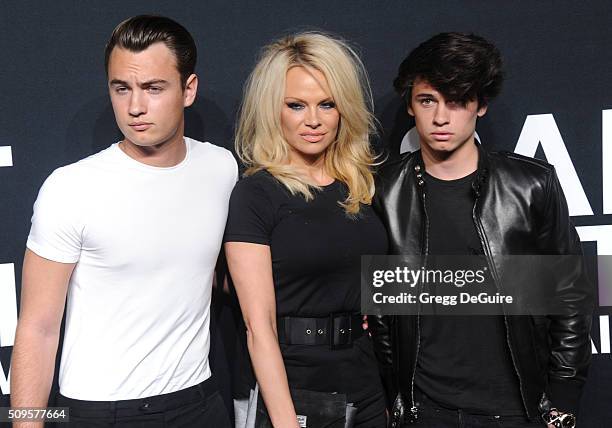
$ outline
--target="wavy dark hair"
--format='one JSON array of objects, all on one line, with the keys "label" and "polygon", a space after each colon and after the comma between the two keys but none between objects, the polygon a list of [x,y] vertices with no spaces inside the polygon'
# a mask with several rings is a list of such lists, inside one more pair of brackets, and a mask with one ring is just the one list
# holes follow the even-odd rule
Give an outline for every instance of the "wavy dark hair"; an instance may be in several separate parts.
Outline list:
[{"label": "wavy dark hair", "polygon": [[175,56],[177,68],[180,74],[183,88],[190,75],[194,73],[197,57],[197,51],[195,43],[189,32],[181,25],[169,18],[153,15],[140,15],[128,19],[120,23],[113,31],[105,50],[105,67],[108,74],[109,59],[112,51],[115,47],[126,49],[132,52],[139,52],[143,51],[153,44],[159,42],[163,42]]},{"label": "wavy dark hair", "polygon": [[396,90],[409,102],[412,88],[416,80],[424,80],[443,95],[447,100],[465,103],[469,101],[478,100],[478,107],[485,106],[498,95],[501,90],[503,80],[502,59],[499,51],[494,45],[478,35],[458,32],[439,33],[422,43],[405,58],[399,67],[398,74],[393,83]]}]

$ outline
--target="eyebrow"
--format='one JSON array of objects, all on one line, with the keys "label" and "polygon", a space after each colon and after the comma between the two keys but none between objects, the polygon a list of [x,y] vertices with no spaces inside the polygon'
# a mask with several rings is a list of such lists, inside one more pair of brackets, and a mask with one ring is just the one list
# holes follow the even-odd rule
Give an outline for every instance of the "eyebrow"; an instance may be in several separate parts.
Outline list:
[{"label": "eyebrow", "polygon": [[435,98],[435,95],[430,93],[420,93],[415,95],[416,98]]},{"label": "eyebrow", "polygon": [[[141,87],[148,87],[154,85],[165,84],[169,83],[166,80],[162,79],[152,79],[147,81],[139,83],[140,88]],[[112,86],[125,86],[129,87],[130,85],[129,83],[123,80],[117,79],[113,79],[108,83]]]},{"label": "eyebrow", "polygon": [[[285,97],[284,100],[285,102],[290,101],[295,101],[299,102],[304,103],[306,104],[307,102],[298,97]],[[320,101],[319,102],[319,103],[326,102],[334,102],[334,101],[332,97],[328,97]]]}]

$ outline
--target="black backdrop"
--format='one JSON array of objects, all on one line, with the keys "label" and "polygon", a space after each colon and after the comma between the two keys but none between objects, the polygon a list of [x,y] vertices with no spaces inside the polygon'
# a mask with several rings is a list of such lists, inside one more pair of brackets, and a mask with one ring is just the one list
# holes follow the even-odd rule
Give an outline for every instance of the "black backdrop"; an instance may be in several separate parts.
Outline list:
[{"label": "black backdrop", "polygon": [[[8,1],[0,2],[0,83],[2,90],[0,105],[0,364],[0,405],[8,405],[8,374],[13,341],[14,315],[19,296],[21,261],[29,228],[32,206],[41,183],[52,170],[104,148],[119,138],[106,91],[102,49],[115,24],[132,15],[154,12],[174,18],[191,31],[199,48],[200,97],[187,114],[186,135],[230,148],[234,116],[241,94],[242,83],[253,65],[258,48],[278,36],[297,29],[320,29],[336,33],[355,43],[369,71],[384,143],[397,153],[402,136],[411,125],[390,85],[398,63],[417,43],[440,31],[475,31],[497,44],[505,59],[507,78],[503,91],[477,128],[486,147],[514,151],[523,129],[523,143],[542,141],[535,155],[550,160],[566,149],[571,163],[566,182],[579,182],[576,189],[565,189],[586,248],[589,253],[612,254],[612,176],[606,170],[612,163],[612,126],[612,60],[611,3],[607,1],[409,1],[405,0],[299,1],[176,1],[79,1],[67,0],[58,2]],[[582,427],[611,426],[612,364],[610,349],[609,316],[612,312],[612,298],[604,296],[602,282],[593,333],[593,363],[582,406]]]}]

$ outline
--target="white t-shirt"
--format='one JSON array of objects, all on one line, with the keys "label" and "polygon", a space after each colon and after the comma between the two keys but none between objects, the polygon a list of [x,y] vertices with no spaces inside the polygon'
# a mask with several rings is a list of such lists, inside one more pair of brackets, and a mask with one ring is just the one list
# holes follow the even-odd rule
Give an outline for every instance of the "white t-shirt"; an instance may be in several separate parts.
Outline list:
[{"label": "white t-shirt", "polygon": [[185,159],[175,167],[163,168],[148,166],[129,157],[115,144],[94,155],[54,171],[43,184],[36,201],[27,247],[40,256],[53,261],[76,264],[68,288],[66,323],[59,380],[61,394],[74,399],[107,401],[139,398],[173,392],[198,384],[211,375],[208,361],[209,343],[209,313],[212,281],[226,221],[230,193],[237,179],[237,165],[230,152],[214,145],[185,138],[187,153]]}]

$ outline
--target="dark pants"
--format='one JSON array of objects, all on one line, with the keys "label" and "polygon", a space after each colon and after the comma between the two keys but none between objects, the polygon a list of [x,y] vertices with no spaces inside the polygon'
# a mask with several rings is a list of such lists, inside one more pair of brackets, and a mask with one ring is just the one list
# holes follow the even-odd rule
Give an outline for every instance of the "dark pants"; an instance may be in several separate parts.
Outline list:
[{"label": "dark pants", "polygon": [[424,397],[419,397],[418,402],[418,418],[415,424],[406,425],[406,427],[433,428],[518,428],[539,427],[541,428],[546,426],[543,421],[530,421],[524,416],[495,416],[479,415],[468,413],[460,409],[454,410],[448,409],[441,407],[429,399]]},{"label": "dark pants", "polygon": [[230,428],[228,414],[215,382],[210,378],[200,384],[186,389],[167,394],[138,399],[115,401],[91,401],[77,400],[58,395],[57,406],[69,408],[70,422],[62,425],[62,428],[176,428],[180,427],[189,428],[193,427]]}]

